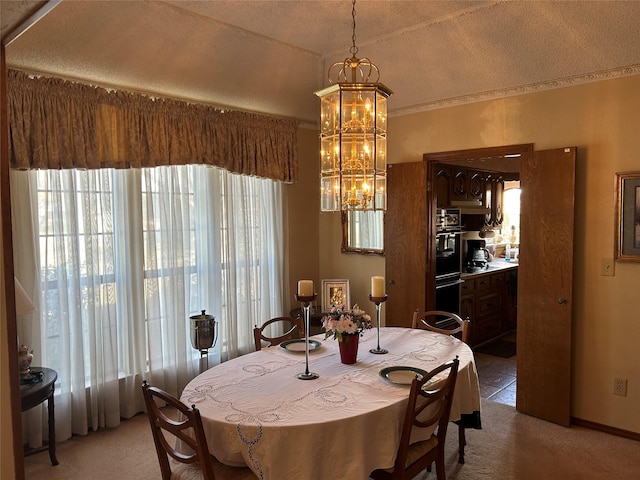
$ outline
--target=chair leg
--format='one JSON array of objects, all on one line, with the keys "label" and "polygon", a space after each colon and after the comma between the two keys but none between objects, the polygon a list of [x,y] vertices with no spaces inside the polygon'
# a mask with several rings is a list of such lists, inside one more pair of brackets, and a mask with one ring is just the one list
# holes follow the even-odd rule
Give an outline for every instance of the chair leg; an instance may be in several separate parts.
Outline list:
[{"label": "chair leg", "polygon": [[436,476],[437,480],[446,480],[445,466],[444,459],[444,450],[442,450],[442,455],[438,455],[438,456],[435,461],[436,471]]},{"label": "chair leg", "polygon": [[464,458],[466,442],[466,439],[464,422],[462,418],[458,424],[459,436],[459,455],[458,464],[465,464]]}]

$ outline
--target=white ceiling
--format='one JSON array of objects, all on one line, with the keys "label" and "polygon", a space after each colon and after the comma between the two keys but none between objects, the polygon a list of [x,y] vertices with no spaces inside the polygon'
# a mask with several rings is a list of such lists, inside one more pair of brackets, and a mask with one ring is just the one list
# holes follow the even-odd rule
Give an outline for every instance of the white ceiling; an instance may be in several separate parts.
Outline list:
[{"label": "white ceiling", "polygon": [[[320,104],[313,92],[327,85],[328,65],[351,56],[351,0],[208,0],[62,1],[15,40],[10,33],[47,2],[0,0],[1,31],[9,67],[190,100],[316,122]],[[357,57],[369,57],[381,70],[381,81],[394,91],[388,103],[391,116],[590,81],[640,73],[640,1],[460,1],[357,0],[356,8]]]}]

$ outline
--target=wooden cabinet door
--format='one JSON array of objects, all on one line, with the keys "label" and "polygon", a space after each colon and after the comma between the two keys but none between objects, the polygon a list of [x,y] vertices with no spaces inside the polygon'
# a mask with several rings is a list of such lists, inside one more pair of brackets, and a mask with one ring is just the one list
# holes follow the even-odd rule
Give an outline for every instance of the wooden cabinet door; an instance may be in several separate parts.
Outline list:
[{"label": "wooden cabinet door", "polygon": [[480,201],[481,204],[484,200],[485,192],[485,184],[486,172],[473,170],[468,170],[468,190],[467,199]]},{"label": "wooden cabinet door", "polygon": [[492,210],[492,220],[494,226],[498,226],[502,224],[503,220],[503,206],[504,184],[504,179],[501,174],[494,177],[494,181],[492,182],[492,186],[494,193],[493,197]]},{"label": "wooden cabinet door", "polygon": [[522,412],[566,426],[570,424],[571,390],[572,294],[575,167],[576,147],[536,152],[524,156],[521,162],[521,237],[518,279],[517,378],[516,409]]},{"label": "wooden cabinet door", "polygon": [[453,166],[451,172],[451,190],[450,199],[453,203],[453,201],[467,200],[468,188],[468,173],[467,169],[462,169],[458,167]]},{"label": "wooden cabinet door", "polygon": [[517,326],[517,288],[518,268],[507,271],[505,278],[505,299],[504,312],[503,333],[516,330]]},{"label": "wooden cabinet door", "polygon": [[451,182],[451,169],[450,165],[440,164],[435,165],[435,172],[434,189],[436,204],[438,208],[445,208],[451,206],[450,200]]},{"label": "wooden cabinet door", "polygon": [[493,226],[493,215],[494,193],[494,189],[493,184],[494,176],[492,173],[488,173],[485,179],[485,194],[483,203],[484,207],[488,208],[490,210],[486,214],[484,220],[484,226]]},{"label": "wooden cabinet door", "polygon": [[485,225],[493,227],[501,225],[503,220],[503,205],[504,179],[501,173],[493,172],[491,173],[487,173],[483,190],[485,194],[483,199],[483,203],[486,208],[489,208],[489,212],[485,216]]},{"label": "wooden cabinet door", "polygon": [[417,162],[394,164],[389,165],[387,171],[387,209],[384,228],[385,266],[388,299],[385,305],[386,326],[411,326],[413,313],[417,308],[424,312],[426,299],[426,224],[427,220],[426,201],[426,162]]}]

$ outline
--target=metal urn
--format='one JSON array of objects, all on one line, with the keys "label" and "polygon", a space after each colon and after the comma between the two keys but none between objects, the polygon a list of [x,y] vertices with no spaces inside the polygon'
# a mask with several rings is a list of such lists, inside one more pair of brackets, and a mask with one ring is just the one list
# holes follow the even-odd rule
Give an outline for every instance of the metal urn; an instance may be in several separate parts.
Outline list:
[{"label": "metal urn", "polygon": [[201,314],[192,316],[190,317],[191,331],[191,341],[193,348],[199,350],[201,355],[201,371],[203,360],[206,360],[206,368],[208,368],[208,349],[215,345],[217,338],[217,334],[215,317],[212,315],[208,315],[205,310],[201,310]]}]

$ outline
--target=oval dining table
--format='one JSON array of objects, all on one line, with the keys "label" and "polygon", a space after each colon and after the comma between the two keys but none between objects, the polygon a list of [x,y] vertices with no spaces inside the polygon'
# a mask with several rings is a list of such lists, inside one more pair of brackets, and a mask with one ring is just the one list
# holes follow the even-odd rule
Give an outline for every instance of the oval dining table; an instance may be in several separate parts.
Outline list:
[{"label": "oval dining table", "polygon": [[399,442],[410,386],[404,378],[382,373],[403,370],[396,367],[411,367],[427,371],[458,356],[460,362],[450,419],[455,422],[464,414],[480,414],[480,399],[478,379],[472,350],[457,338],[424,330],[384,326],[380,331],[380,347],[388,350],[388,354],[373,354],[368,351],[378,345],[375,329],[366,331],[360,339],[357,362],[351,365],[341,364],[337,341],[320,335],[309,338],[315,342],[309,353],[309,370],[320,375],[316,380],[301,380],[295,375],[306,370],[304,339],[296,352],[276,345],[224,362],[201,373],[188,384],[181,395],[181,400],[188,405],[196,405],[200,411],[210,452],[222,463],[232,466],[249,466],[258,478],[267,480],[339,478],[353,480],[366,480],[372,470],[392,467]]}]

